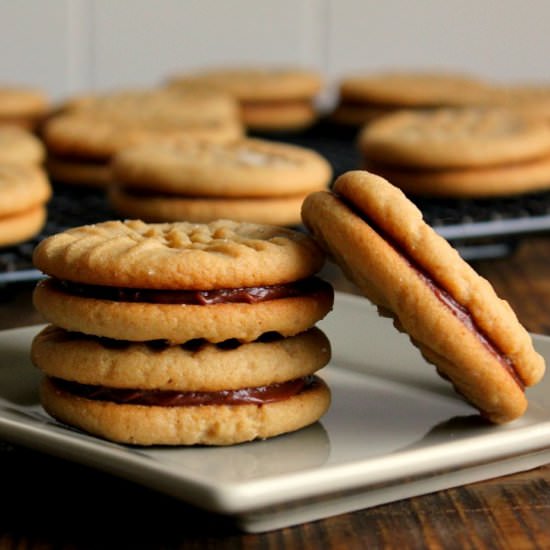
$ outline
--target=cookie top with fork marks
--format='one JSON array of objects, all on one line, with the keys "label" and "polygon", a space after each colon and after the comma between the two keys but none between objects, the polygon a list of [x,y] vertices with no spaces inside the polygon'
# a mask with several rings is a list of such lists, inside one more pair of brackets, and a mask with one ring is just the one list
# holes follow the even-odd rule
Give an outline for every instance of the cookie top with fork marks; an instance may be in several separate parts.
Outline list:
[{"label": "cookie top with fork marks", "polygon": [[111,221],[74,228],[47,238],[36,247],[32,258],[36,267],[52,277],[88,284],[133,288],[192,289],[236,288],[280,284],[305,278],[319,271],[324,262],[324,254],[311,237],[298,231],[276,226],[220,220],[202,224],[184,222],[149,224],[139,220]]},{"label": "cookie top with fork marks", "polygon": [[550,155],[550,126],[541,121],[537,121],[518,112],[499,108],[483,108],[469,107],[458,109],[448,108],[417,112],[403,111],[380,118],[363,129],[358,139],[358,145],[367,160],[385,164],[427,169],[464,168],[508,164],[530,160]]}]

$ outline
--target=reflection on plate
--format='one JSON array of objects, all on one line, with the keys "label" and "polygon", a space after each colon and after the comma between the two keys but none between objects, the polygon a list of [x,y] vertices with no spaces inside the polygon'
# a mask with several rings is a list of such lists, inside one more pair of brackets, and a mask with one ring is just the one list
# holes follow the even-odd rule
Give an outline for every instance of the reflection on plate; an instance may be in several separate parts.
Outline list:
[{"label": "reflection on plate", "polygon": [[[333,311],[319,325],[331,339],[334,359],[321,373],[332,389],[333,401],[330,410],[319,422],[303,430],[271,439],[222,448],[130,447],[107,442],[59,424],[46,415],[38,403],[37,390],[41,375],[29,362],[29,345],[40,326],[0,332],[0,434],[4,439],[114,474],[167,494],[198,507],[227,516],[245,530],[253,532],[278,528],[538,466],[550,461],[550,407],[544,405],[550,388],[546,380],[528,391],[530,406],[523,418],[504,426],[490,426],[443,381],[404,336],[396,331],[389,320],[380,317],[364,298],[337,293]],[[550,337],[534,336],[538,351],[550,359]]]}]

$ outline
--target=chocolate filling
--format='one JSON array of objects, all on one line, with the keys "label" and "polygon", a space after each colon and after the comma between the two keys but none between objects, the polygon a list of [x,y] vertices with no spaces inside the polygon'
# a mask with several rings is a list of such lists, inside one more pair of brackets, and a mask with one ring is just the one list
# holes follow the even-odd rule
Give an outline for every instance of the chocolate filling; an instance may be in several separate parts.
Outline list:
[{"label": "chocolate filling", "polygon": [[507,371],[522,390],[526,387],[519,377],[510,358],[499,352],[492,342],[487,338],[477,326],[471,314],[462,306],[452,298],[452,296],[444,290],[436,285],[435,282],[424,273],[415,268],[419,275],[425,282],[440,301],[449,308],[452,313],[472,332],[473,332],[484,346],[501,364]]},{"label": "chocolate filling", "polygon": [[439,286],[427,272],[411,258],[406,253],[395,239],[386,233],[371,220],[362,212],[361,212],[344,197],[339,196],[342,201],[354,212],[377,232],[408,264],[417,274],[420,278],[430,289],[442,304],[447,307],[452,314],[464,324],[466,328],[476,336],[480,342],[499,362],[503,367],[512,377],[523,392],[525,385],[519,376],[510,358],[503,353],[499,351],[489,338],[478,326],[469,311],[455,300],[446,290]]},{"label": "chocolate filling", "polygon": [[53,161],[66,162],[72,164],[92,164],[100,166],[103,166],[107,164],[108,158],[103,156],[91,155],[87,155],[74,153],[65,152],[67,153],[59,153],[52,155],[50,153],[49,158]]},{"label": "chocolate filling", "polygon": [[312,100],[308,98],[288,98],[280,99],[272,98],[270,99],[249,99],[241,100],[241,104],[244,108],[249,107],[273,107],[273,108],[289,106],[309,106],[312,104]]},{"label": "chocolate filling", "polygon": [[[161,352],[176,345],[185,351],[192,352],[198,352],[208,346],[214,346],[221,350],[233,350],[244,344],[234,338],[215,343],[208,342],[205,338],[195,338],[180,344],[172,344],[167,340],[159,339],[140,342],[152,351]],[[105,348],[113,350],[124,350],[132,345],[136,345],[136,341],[114,339],[76,332],[64,331],[64,341],[73,341],[82,340],[95,341]],[[275,342],[284,339],[282,335],[275,331],[269,331],[260,335],[254,342],[266,343]]]},{"label": "chocolate filling", "polygon": [[389,112],[394,111],[399,108],[394,105],[396,104],[379,102],[374,102],[370,100],[363,100],[359,98],[354,98],[342,97],[340,101],[340,105],[346,107],[364,109],[369,109]]},{"label": "chocolate filling", "polygon": [[107,401],[122,404],[171,407],[182,406],[221,405],[237,405],[250,404],[261,405],[287,399],[315,386],[318,382],[314,376],[307,376],[290,381],[263,386],[210,392],[204,391],[150,390],[112,388],[101,386],[82,384],[57,378],[49,378],[56,389],[80,397],[92,400]]},{"label": "chocolate filling", "polygon": [[136,187],[122,183],[118,183],[119,187],[125,195],[133,198],[140,199],[154,198],[159,199],[171,199],[176,200],[178,199],[190,202],[197,200],[204,201],[212,200],[210,201],[222,200],[225,202],[235,201],[236,202],[244,200],[260,202],[264,201],[264,197],[244,196],[234,197],[230,197],[219,195],[199,196],[185,196],[180,193],[163,190],[152,190]]},{"label": "chocolate filling", "polygon": [[333,290],[330,284],[316,277],[311,277],[300,281],[284,284],[267,286],[204,290],[174,290],[114,287],[99,285],[89,285],[63,280],[55,280],[56,287],[65,292],[80,296],[124,302],[140,302],[166,304],[209,305],[224,303],[244,303],[253,304],[265,301],[327,292]]}]

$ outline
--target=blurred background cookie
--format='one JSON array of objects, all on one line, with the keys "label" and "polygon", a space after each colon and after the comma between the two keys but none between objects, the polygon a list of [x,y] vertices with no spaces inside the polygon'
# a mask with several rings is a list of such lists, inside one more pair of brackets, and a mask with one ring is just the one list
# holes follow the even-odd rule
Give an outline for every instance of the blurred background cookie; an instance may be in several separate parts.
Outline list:
[{"label": "blurred background cookie", "polygon": [[225,69],[214,69],[171,75],[168,80],[168,86],[172,89],[186,89],[190,87],[204,87],[210,90],[220,90],[229,93],[239,102],[243,124],[251,131],[292,131],[301,130],[314,124],[318,117],[315,100],[321,90],[323,83],[321,75],[315,71],[302,68],[286,67],[234,67]]},{"label": "blurred background cookie", "polygon": [[155,89],[151,90],[117,91],[100,95],[80,96],[63,104],[56,115],[49,118],[43,127],[42,136],[48,152],[47,166],[52,180],[64,183],[104,187],[110,182],[109,159],[117,152],[129,146],[149,142],[159,142],[177,139],[191,139],[201,141],[230,141],[241,137],[244,131],[232,98],[216,94],[198,93],[178,93]]},{"label": "blurred background cookie", "polygon": [[542,121],[536,120],[517,111],[508,109],[464,107],[459,109],[438,109],[430,111],[404,111],[383,117],[363,128],[358,136],[358,146],[362,155],[364,167],[389,179],[409,194],[457,197],[476,197],[503,196],[550,188],[550,126]]},{"label": "blurred background cookie", "polygon": [[44,171],[39,167],[21,163],[0,163],[0,246],[5,246],[17,244],[27,240],[39,233],[46,221],[47,215],[47,203],[51,196],[51,187]]},{"label": "blurred background cookie", "polygon": [[229,143],[198,143],[190,141],[168,144],[148,144],[124,150],[114,156],[112,164],[113,184],[110,189],[109,196],[114,209],[122,216],[158,222],[183,220],[197,222],[205,222],[221,218],[260,223],[270,223],[278,225],[296,225],[300,223],[300,207],[307,193],[329,187],[332,175],[331,166],[324,157],[310,149],[280,142],[248,138]]},{"label": "blurred background cookie", "polygon": [[330,116],[332,121],[352,126],[361,126],[370,122],[378,117],[402,109],[417,109],[486,104],[489,100],[490,86],[482,80],[469,75],[456,73],[445,70],[417,71],[396,71],[351,75],[341,78],[338,87],[338,96],[336,105]]},{"label": "blurred background cookie", "polygon": [[41,140],[32,132],[22,127],[9,125],[3,126],[0,125],[0,164],[11,163],[17,163],[37,165],[41,165],[45,159],[45,148]]},{"label": "blurred background cookie", "polygon": [[239,107],[237,101],[228,93],[218,90],[202,88],[166,87],[168,88],[135,88],[115,89],[110,91],[75,95],[65,99],[58,107],[58,111],[76,113],[87,113],[118,117],[125,115],[132,117],[150,117],[154,116],[159,119],[174,120],[189,123],[194,121],[205,124],[209,122],[216,123],[223,121],[233,122],[239,118]]},{"label": "blurred background cookie", "polygon": [[20,126],[34,131],[50,111],[50,101],[46,93],[42,89],[25,86],[0,84],[0,125],[8,124]]},{"label": "blurred background cookie", "polygon": [[517,110],[528,116],[545,121],[550,124],[550,83],[537,83],[525,82],[517,84],[503,84],[496,86],[491,95],[491,101],[496,105],[511,109]]}]

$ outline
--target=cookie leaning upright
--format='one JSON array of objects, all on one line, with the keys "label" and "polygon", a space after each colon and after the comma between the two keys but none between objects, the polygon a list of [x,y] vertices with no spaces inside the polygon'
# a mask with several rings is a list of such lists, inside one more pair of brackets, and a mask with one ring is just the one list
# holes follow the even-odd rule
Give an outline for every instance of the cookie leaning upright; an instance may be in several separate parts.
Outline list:
[{"label": "cookie leaning upright", "polygon": [[225,445],[278,435],[314,423],[327,409],[331,400],[327,385],[313,374],[328,362],[331,348],[324,334],[314,325],[332,309],[333,287],[315,276],[325,261],[322,251],[308,235],[278,227],[221,220],[207,224],[149,224],[139,221],[114,221],[71,229],[43,240],[34,251],[34,264],[50,277],[36,285],[33,303],[51,325],[32,342],[33,363],[46,373],[41,401],[48,412],[61,421],[110,440],[138,444],[194,444]]},{"label": "cookie leaning upright", "polygon": [[302,212],[304,223],[366,297],[376,305],[381,313],[393,317],[396,327],[405,332],[422,353],[453,386],[488,419],[496,423],[511,421],[524,413],[528,404],[523,389],[537,383],[545,373],[544,359],[534,350],[530,336],[520,323],[508,303],[498,297],[490,283],[475,272],[444,239],[425,223],[419,210],[400,190],[381,177],[364,171],[353,171],[340,176],[336,181],[332,192],[315,192],[305,200]]}]

